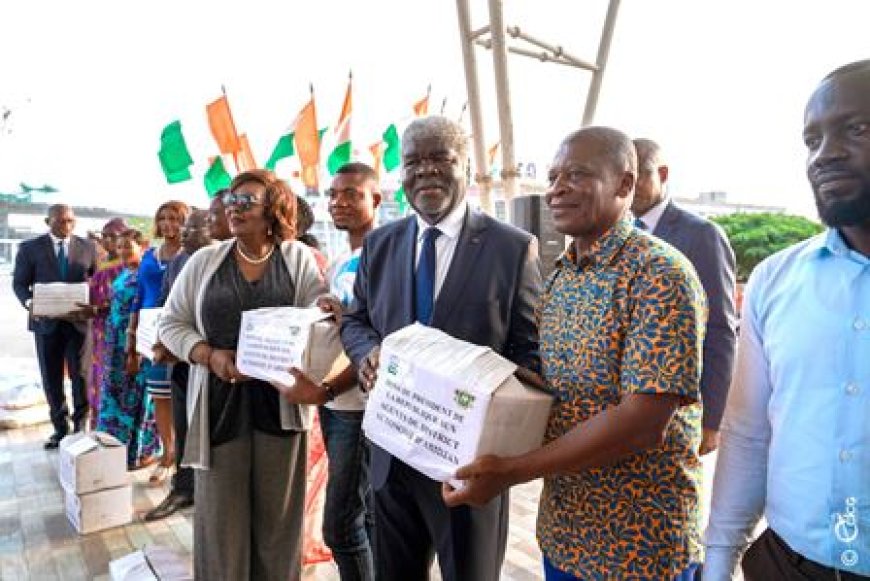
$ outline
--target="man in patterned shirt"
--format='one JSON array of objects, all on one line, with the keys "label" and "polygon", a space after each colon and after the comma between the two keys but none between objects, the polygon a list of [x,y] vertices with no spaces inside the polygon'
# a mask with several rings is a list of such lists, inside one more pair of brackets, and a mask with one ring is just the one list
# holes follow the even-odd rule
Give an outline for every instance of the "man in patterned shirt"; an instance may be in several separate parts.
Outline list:
[{"label": "man in patterned shirt", "polygon": [[560,146],[550,171],[546,197],[557,231],[573,238],[548,281],[538,313],[544,379],[555,396],[544,447],[519,457],[483,456],[456,474],[466,485],[457,491],[445,484],[444,494],[447,504],[484,502],[507,487],[543,476],[545,481],[540,503],[537,532],[547,580],[600,579],[691,579],[701,559],[698,506],[701,474],[697,452],[701,435],[700,360],[706,303],[701,285],[687,259],[665,243],[632,227],[627,217],[637,173],[637,158],[631,139],[611,128],[591,127],[570,134]]}]

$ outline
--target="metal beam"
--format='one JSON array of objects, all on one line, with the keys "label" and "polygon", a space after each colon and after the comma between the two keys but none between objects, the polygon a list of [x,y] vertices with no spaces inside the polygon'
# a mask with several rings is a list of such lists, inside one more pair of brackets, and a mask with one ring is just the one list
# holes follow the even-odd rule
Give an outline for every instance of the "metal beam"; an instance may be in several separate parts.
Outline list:
[{"label": "metal beam", "polygon": [[479,187],[480,205],[483,211],[489,214],[493,214],[493,206],[491,196],[491,178],[488,173],[482,111],[479,90],[478,76],[472,37],[470,12],[467,0],[456,0],[462,52],[465,72],[466,86],[472,131],[472,146],[475,166],[478,170],[474,178]]},{"label": "metal beam", "polygon": [[564,51],[563,47],[551,45],[521,31],[518,26],[507,27],[507,31],[513,38],[518,38],[551,53],[554,59],[563,59],[568,62],[562,64],[570,64],[579,68],[591,71],[597,71],[598,67],[574,56]]},{"label": "metal beam", "polygon": [[502,170],[501,174],[507,213],[510,208],[510,203],[517,193],[517,179],[518,175],[515,158],[511,104],[507,63],[507,51],[502,0],[489,0],[490,23],[493,48],[492,49],[496,88],[496,95],[498,111],[502,157]]},{"label": "metal beam", "polygon": [[597,69],[593,74],[588,92],[582,120],[582,126],[588,126],[593,122],[596,111],[602,82],[609,55],[615,24],[620,3],[620,0],[610,0],[605,19],[596,62]]}]

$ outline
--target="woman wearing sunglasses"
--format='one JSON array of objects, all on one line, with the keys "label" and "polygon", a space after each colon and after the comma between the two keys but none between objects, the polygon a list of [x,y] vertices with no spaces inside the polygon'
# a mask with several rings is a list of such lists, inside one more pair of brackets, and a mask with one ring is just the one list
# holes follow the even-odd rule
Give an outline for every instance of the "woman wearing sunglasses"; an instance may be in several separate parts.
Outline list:
[{"label": "woman wearing sunglasses", "polygon": [[286,403],[270,384],[240,375],[234,361],[242,311],[266,307],[311,305],[326,289],[310,249],[295,240],[296,197],[287,184],[266,170],[252,170],[238,175],[223,198],[230,229],[235,238],[195,253],[181,272],[167,300],[159,332],[164,345],[178,357],[191,362],[188,400],[191,417],[184,463],[197,468],[195,484],[194,557],[196,578],[209,580],[276,579],[300,579],[308,418],[300,406]]}]

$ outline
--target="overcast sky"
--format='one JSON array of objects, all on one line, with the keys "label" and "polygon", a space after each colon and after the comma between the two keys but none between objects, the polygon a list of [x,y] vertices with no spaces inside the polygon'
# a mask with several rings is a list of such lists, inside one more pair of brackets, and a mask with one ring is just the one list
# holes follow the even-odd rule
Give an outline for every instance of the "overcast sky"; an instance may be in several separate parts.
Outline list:
[{"label": "overcast sky", "polygon": [[[0,23],[0,106],[12,110],[0,141],[0,191],[15,191],[19,182],[61,188],[58,200],[150,213],[160,201],[175,197],[194,203],[206,201],[201,179],[207,158],[216,152],[206,126],[205,107],[226,86],[238,128],[249,134],[256,157],[263,164],[275,142],[307,100],[309,81],[315,85],[319,125],[335,126],[350,69],[354,70],[354,136],[357,147],[366,148],[388,124],[409,116],[411,104],[432,84],[432,111],[447,97],[446,114],[456,117],[466,97],[454,0],[356,0],[209,2],[196,0],[143,2],[3,0]],[[684,197],[711,190],[727,191],[731,200],[785,206],[796,212],[812,214],[811,194],[804,178],[801,133],[803,106],[818,80],[837,65],[867,57],[870,2],[863,0],[623,0],[596,121],[660,141],[669,153],[673,192]],[[512,56],[509,63],[518,160],[547,164],[563,136],[579,126],[589,79],[585,72]],[[607,0],[505,0],[505,22],[564,48],[578,57],[594,60]],[[156,157],[162,127],[179,118],[194,160],[194,181],[167,186]],[[477,49],[488,143],[498,141],[491,52]],[[470,0],[475,28],[488,23],[487,1]]]}]

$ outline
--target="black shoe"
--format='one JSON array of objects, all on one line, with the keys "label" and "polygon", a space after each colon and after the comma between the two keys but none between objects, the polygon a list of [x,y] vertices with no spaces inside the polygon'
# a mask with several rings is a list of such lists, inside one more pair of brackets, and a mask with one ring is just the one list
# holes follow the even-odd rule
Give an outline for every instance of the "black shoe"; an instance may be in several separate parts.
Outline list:
[{"label": "black shoe", "polygon": [[185,494],[180,494],[172,491],[159,505],[145,514],[144,521],[152,521],[162,519],[167,517],[182,509],[192,506],[194,503],[193,498]]},{"label": "black shoe", "polygon": [[53,450],[58,448],[60,442],[65,436],[65,434],[61,434],[56,432],[57,433],[52,434],[44,444],[44,449],[49,450]]}]

